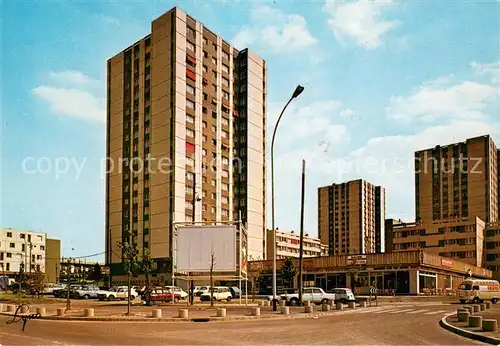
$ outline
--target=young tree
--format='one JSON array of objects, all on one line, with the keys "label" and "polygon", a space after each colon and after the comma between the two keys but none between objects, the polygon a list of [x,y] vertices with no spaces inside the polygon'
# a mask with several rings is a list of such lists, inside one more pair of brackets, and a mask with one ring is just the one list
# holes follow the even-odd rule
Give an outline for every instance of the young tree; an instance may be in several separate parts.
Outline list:
[{"label": "young tree", "polygon": [[131,293],[131,277],[138,266],[138,252],[136,244],[131,244],[127,241],[122,243],[118,241],[118,246],[122,249],[123,257],[122,263],[124,267],[124,271],[126,272],[127,276],[128,295],[127,298],[127,315],[131,315],[130,314],[131,299],[130,301]]},{"label": "young tree", "polygon": [[297,273],[297,269],[294,265],[294,261],[292,257],[286,257],[283,264],[281,268],[281,275],[282,281],[284,286],[288,288],[292,288],[294,279]]},{"label": "young tree", "polygon": [[210,272],[210,289],[211,299],[210,305],[212,309],[214,305],[213,292],[214,287],[213,286],[213,272],[215,264],[215,255],[212,251],[211,255]]},{"label": "young tree", "polygon": [[31,277],[29,283],[31,295],[36,295],[38,299],[39,298],[46,286],[45,278],[44,274],[40,271],[38,269]]},{"label": "young tree", "polygon": [[145,274],[146,278],[146,288],[144,292],[145,294],[145,298],[148,305],[150,304],[150,287],[151,275],[153,270],[154,262],[150,255],[148,249],[144,249],[144,254],[140,262],[140,269],[143,274]]}]

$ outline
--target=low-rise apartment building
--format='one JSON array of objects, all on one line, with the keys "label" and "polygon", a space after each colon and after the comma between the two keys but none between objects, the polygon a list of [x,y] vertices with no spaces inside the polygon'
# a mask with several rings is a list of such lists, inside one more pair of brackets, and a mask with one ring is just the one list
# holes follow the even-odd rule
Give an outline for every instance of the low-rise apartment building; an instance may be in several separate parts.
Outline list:
[{"label": "low-rise apartment building", "polygon": [[[288,257],[292,257],[299,258],[300,254],[300,234],[295,233],[294,231],[286,232],[276,231],[276,245],[277,259],[282,259]],[[311,237],[307,233],[303,238],[303,257],[309,257],[328,256],[328,246],[321,243],[320,239]],[[267,230],[267,259],[274,259],[273,234],[272,230]]]},{"label": "low-rise apartment building", "polygon": [[495,223],[491,223],[486,225],[486,237],[485,252],[486,254],[485,265],[488,269],[493,271],[493,274],[496,279],[500,279],[500,221]]},{"label": "low-rise apartment building", "polygon": [[439,254],[440,256],[459,259],[464,262],[480,267],[485,266],[484,257],[484,240],[485,222],[476,217],[474,222],[468,221],[453,222],[449,223],[444,221],[439,223],[426,224],[422,221],[411,223],[398,222],[393,224],[392,229],[386,230],[392,234],[392,251],[403,251],[423,249],[431,253]]}]

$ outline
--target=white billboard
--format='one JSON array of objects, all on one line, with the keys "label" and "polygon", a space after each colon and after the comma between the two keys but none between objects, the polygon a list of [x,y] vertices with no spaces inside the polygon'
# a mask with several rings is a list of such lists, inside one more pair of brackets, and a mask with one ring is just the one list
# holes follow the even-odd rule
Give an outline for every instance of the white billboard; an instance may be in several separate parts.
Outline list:
[{"label": "white billboard", "polygon": [[175,262],[177,270],[181,272],[209,272],[212,260],[212,253],[214,256],[214,272],[229,271],[236,271],[237,267],[236,229],[236,225],[220,225],[218,226],[179,226],[177,229],[177,238]]}]

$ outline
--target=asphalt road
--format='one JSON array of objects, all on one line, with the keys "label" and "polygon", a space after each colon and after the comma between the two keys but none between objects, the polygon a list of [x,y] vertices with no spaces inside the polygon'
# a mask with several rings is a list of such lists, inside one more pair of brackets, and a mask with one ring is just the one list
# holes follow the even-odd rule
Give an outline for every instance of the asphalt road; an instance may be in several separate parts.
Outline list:
[{"label": "asphalt road", "polygon": [[67,322],[35,320],[29,321],[23,333],[19,323],[7,325],[8,317],[0,316],[0,344],[5,345],[38,345],[61,344],[81,345],[100,344],[143,345],[147,344],[182,345],[261,345],[265,344],[282,345],[315,344],[414,345],[418,344],[449,345],[471,345],[480,343],[460,337],[441,328],[438,323],[439,319],[448,312],[455,311],[457,305],[441,304],[400,304],[359,310],[314,319],[284,320],[277,321],[263,320],[238,322],[180,323],[153,323]]}]

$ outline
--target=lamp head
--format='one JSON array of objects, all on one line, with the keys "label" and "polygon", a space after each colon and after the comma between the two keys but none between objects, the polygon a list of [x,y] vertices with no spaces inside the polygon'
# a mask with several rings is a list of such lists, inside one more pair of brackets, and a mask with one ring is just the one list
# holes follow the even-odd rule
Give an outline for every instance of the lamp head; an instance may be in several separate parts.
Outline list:
[{"label": "lamp head", "polygon": [[298,85],[294,91],[293,96],[292,94],[292,98],[296,98],[297,97],[304,91],[304,87],[300,85]]}]

